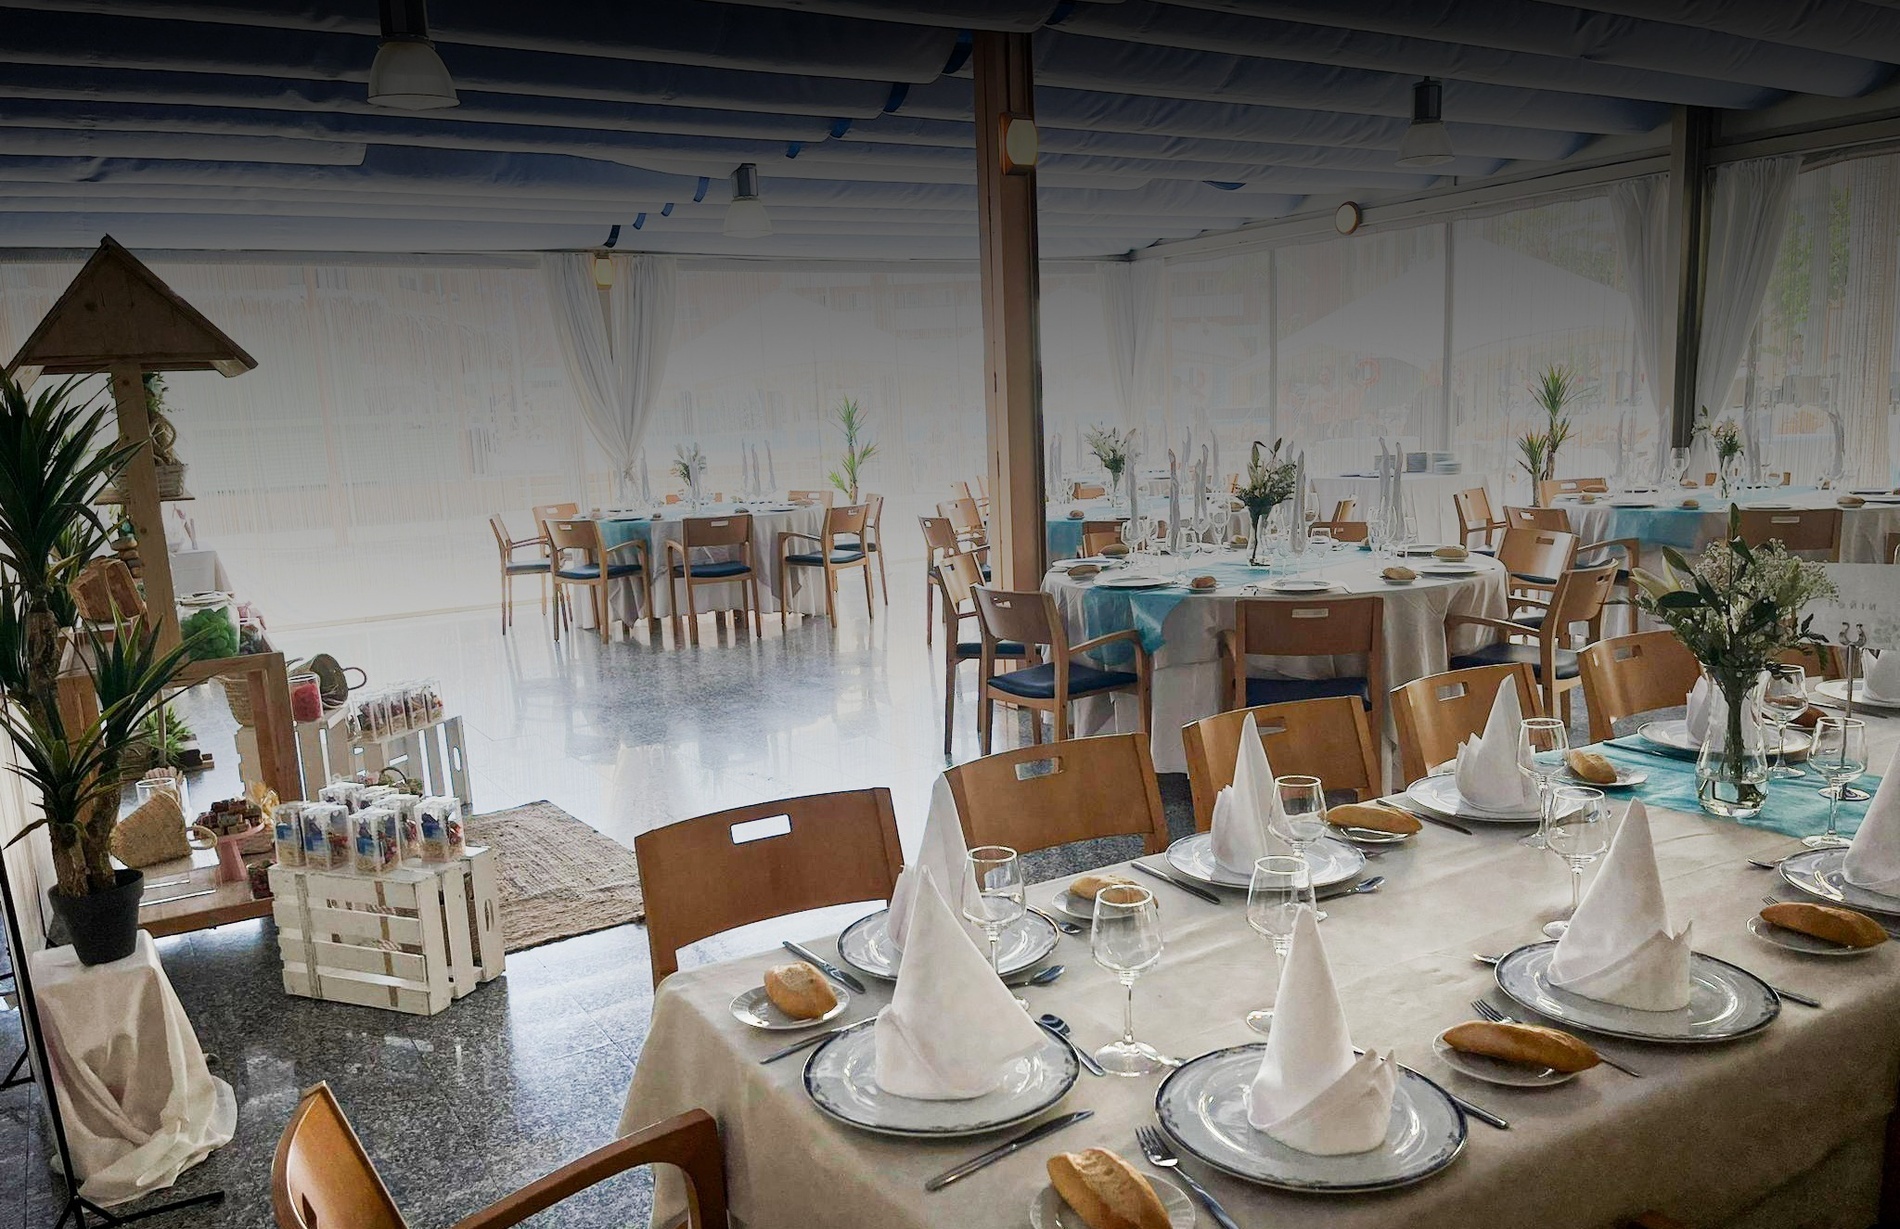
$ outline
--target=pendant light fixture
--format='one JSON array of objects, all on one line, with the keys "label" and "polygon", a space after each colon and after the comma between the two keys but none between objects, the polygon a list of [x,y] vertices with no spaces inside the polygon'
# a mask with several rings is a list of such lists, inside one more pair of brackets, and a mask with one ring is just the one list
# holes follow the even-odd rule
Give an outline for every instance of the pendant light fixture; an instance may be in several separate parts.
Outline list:
[{"label": "pendant light fixture", "polygon": [[1442,120],[1442,84],[1426,76],[1413,87],[1413,115],[1411,124],[1401,140],[1397,165],[1407,167],[1425,167],[1441,165],[1454,159],[1452,146]]},{"label": "pendant light fixture", "polygon": [[452,77],[436,51],[428,33],[425,0],[380,0],[381,43],[370,70],[368,100],[371,104],[406,110],[424,110],[454,107],[460,104]]},{"label": "pendant light fixture", "polygon": [[723,231],[726,236],[737,238],[761,238],[773,234],[770,218],[760,197],[757,164],[745,163],[737,167],[731,175],[732,197],[725,218]]},{"label": "pendant light fixture", "polygon": [[611,228],[605,243],[602,247],[594,250],[592,264],[592,277],[598,289],[607,290],[613,286],[615,273],[611,258],[611,251],[615,247],[620,236],[621,227],[616,223]]}]

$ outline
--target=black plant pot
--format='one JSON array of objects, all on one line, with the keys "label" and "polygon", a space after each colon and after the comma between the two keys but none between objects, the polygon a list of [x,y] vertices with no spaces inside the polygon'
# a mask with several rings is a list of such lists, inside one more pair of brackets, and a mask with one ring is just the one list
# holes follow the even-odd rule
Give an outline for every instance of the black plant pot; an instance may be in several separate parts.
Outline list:
[{"label": "black plant pot", "polygon": [[48,895],[81,963],[88,966],[108,963],[131,955],[136,945],[139,906],[144,884],[142,870],[122,869],[117,871],[115,887],[73,898],[54,886]]}]

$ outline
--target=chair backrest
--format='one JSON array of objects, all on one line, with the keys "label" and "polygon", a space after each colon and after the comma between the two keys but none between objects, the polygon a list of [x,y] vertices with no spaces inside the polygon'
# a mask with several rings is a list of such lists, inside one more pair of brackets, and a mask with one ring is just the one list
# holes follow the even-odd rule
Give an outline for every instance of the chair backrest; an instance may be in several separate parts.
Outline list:
[{"label": "chair backrest", "polygon": [[1888,532],[1885,536],[1882,556],[1879,562],[1894,563],[1900,563],[1900,532]]},{"label": "chair backrest", "polygon": [[725,516],[684,518],[681,523],[682,544],[689,552],[695,549],[749,545],[752,539],[753,524],[751,513],[742,513]]},{"label": "chair backrest", "polygon": [[1839,508],[1788,510],[1744,509],[1740,511],[1740,536],[1752,547],[1777,539],[1789,552],[1817,554],[1830,561],[1839,560],[1842,513]]},{"label": "chair backrest", "polygon": [[966,536],[981,533],[983,528],[982,520],[975,501],[966,497],[938,504],[938,514],[949,519],[958,534]]},{"label": "chair backrest", "polygon": [[578,516],[579,508],[576,502],[532,506],[531,513],[539,536],[544,540],[549,540],[548,522],[558,519],[569,519]]},{"label": "chair backrest", "polygon": [[503,518],[498,514],[491,514],[487,520],[497,544],[503,565],[507,564],[510,560],[512,539]]},{"label": "chair backrest", "polygon": [[706,815],[651,830],[636,837],[634,844],[647,910],[646,922],[655,985],[678,968],[678,949],[742,925],[826,906],[888,899],[903,860],[888,788],[876,788],[763,802]]},{"label": "chair backrest", "polygon": [[1602,740],[1614,736],[1614,722],[1659,709],[1682,706],[1702,670],[1695,657],[1671,631],[1659,630],[1605,639],[1583,649],[1578,656],[1592,739]]},{"label": "chair backrest", "polygon": [[406,1229],[406,1223],[327,1084],[321,1082],[306,1091],[279,1139],[271,1174],[273,1210],[279,1229]]},{"label": "chair backrest", "polygon": [[1123,522],[1119,520],[1084,520],[1082,528],[1082,541],[1081,550],[1084,555],[1098,555],[1104,547],[1121,542],[1121,529]]},{"label": "chair backrest", "polygon": [[1548,506],[1556,496],[1578,494],[1587,492],[1603,493],[1609,490],[1607,478],[1598,477],[1540,480],[1538,484],[1539,502]]},{"label": "chair backrest", "polygon": [[1561,637],[1568,625],[1594,621],[1607,603],[1617,579],[1620,561],[1612,559],[1599,565],[1568,569],[1560,576],[1550,598],[1550,613],[1543,626]]},{"label": "chair backrest", "polygon": [[797,503],[817,503],[822,504],[828,508],[832,505],[834,496],[833,491],[828,488],[809,490],[788,490],[787,497],[790,502]]},{"label": "chair backrest", "polygon": [[1497,559],[1511,575],[1547,578],[1553,581],[1569,568],[1575,554],[1576,538],[1574,534],[1559,531],[1511,527],[1506,529],[1498,547]]},{"label": "chair backrest", "polygon": [[1375,660],[1382,656],[1384,598],[1375,594],[1347,597],[1290,600],[1274,598],[1241,598],[1235,602],[1236,652],[1241,655],[1328,656],[1347,654],[1371,654]]},{"label": "chair backrest", "polygon": [[1101,498],[1106,495],[1106,488],[1102,483],[1082,482],[1074,482],[1071,487],[1071,500],[1084,500]]},{"label": "chair backrest", "polygon": [[967,481],[957,480],[949,484],[954,500],[968,500],[972,498],[972,493],[970,485]]},{"label": "chair backrest", "polygon": [[1356,499],[1346,498],[1336,501],[1331,521],[1336,522],[1351,521],[1355,519],[1356,509]]},{"label": "chair backrest", "polygon": [[1492,545],[1494,532],[1502,526],[1493,513],[1486,488],[1481,486],[1455,492],[1453,496],[1454,509],[1459,525],[1460,545],[1469,545],[1471,535],[1482,533],[1484,546]]},{"label": "chair backrest", "polygon": [[919,522],[921,531],[926,542],[928,556],[933,562],[946,555],[959,552],[961,547],[954,528],[947,517],[919,516]]},{"label": "chair backrest", "polygon": [[590,519],[558,519],[547,522],[546,528],[549,539],[558,557],[563,552],[571,550],[583,553],[587,562],[598,563],[604,558],[605,548],[598,523]]},{"label": "chair backrest", "polygon": [[939,562],[937,576],[946,598],[946,619],[954,621],[967,604],[973,603],[973,592],[981,582],[980,566],[974,553],[963,552],[948,554]]},{"label": "chair backrest", "polygon": [[1455,759],[1459,743],[1483,730],[1500,685],[1516,685],[1524,717],[1542,716],[1541,700],[1531,665],[1520,663],[1474,667],[1420,678],[1393,689],[1391,707],[1401,755],[1401,770],[1407,783],[1423,778],[1433,766]]},{"label": "chair backrest", "polygon": [[1552,507],[1513,507],[1504,509],[1504,518],[1507,529],[1542,530],[1569,532],[1572,527],[1568,514],[1564,509]]},{"label": "chair backrest", "polygon": [[860,504],[838,507],[827,507],[823,528],[823,536],[827,557],[840,534],[856,540],[849,545],[863,545],[868,516],[866,505]]},{"label": "chair backrest", "polygon": [[1045,849],[1082,840],[1121,835],[1140,835],[1147,854],[1159,853],[1168,846],[1168,832],[1146,734],[1134,733],[1073,739],[1059,743],[1013,749],[969,761],[946,772],[968,845],[1003,845],[1021,852]]},{"label": "chair backrest", "polygon": [[1309,531],[1325,530],[1336,542],[1365,542],[1369,535],[1369,522],[1349,520],[1335,520],[1330,522],[1323,521],[1314,523],[1309,527]]},{"label": "chair backrest", "polygon": [[986,641],[1014,641],[1027,646],[1050,646],[1052,659],[1066,658],[1067,644],[1065,627],[1058,613],[1054,597],[1043,591],[1005,591],[977,585],[972,591],[980,628]]},{"label": "chair backrest", "polygon": [[1318,776],[1327,791],[1352,790],[1361,802],[1381,792],[1382,782],[1378,750],[1364,706],[1354,697],[1329,697],[1231,710],[1185,725],[1182,732],[1197,829],[1207,831],[1211,825],[1214,802],[1220,790],[1231,785],[1246,716],[1253,713],[1271,767],[1277,775],[1296,774]]},{"label": "chair backrest", "polygon": [[864,504],[866,511],[865,523],[872,536],[881,540],[881,516],[885,498],[880,494],[865,493]]}]

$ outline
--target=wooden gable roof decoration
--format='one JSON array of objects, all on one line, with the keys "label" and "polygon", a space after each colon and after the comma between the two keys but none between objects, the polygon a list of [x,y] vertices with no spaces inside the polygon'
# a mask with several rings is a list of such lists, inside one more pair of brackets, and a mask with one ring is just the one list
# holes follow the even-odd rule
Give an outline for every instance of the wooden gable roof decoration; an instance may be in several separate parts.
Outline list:
[{"label": "wooden gable roof decoration", "polygon": [[257,367],[253,358],[114,239],[107,236],[7,366],[7,371],[26,385],[41,372],[57,375],[105,372],[115,366],[136,366],[143,372],[214,370],[229,378]]}]

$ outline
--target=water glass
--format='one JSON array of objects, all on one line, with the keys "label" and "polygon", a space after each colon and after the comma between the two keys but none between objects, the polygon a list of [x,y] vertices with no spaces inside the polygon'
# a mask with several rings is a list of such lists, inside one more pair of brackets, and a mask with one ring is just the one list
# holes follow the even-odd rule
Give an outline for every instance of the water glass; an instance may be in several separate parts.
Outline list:
[{"label": "water glass", "polygon": [[[987,939],[992,968],[1000,980],[1000,939],[1005,930],[1026,912],[1025,882],[1016,850],[999,846],[981,846],[968,851],[967,859],[971,874],[966,881],[962,911],[965,918],[982,929]],[[1017,1002],[1026,1008],[1027,1002],[1018,995]]]},{"label": "water glass", "polygon": [[1686,485],[1690,459],[1690,449],[1679,447],[1674,447],[1669,450],[1668,465],[1676,487],[1680,488]]},{"label": "water glass", "polygon": [[[1309,907],[1308,898],[1311,893],[1310,876],[1303,858],[1287,855],[1270,855],[1256,861],[1250,881],[1247,904],[1247,921],[1252,929],[1270,940],[1276,957],[1276,970],[1283,970],[1299,915]],[[1273,1012],[1269,1008],[1248,1012],[1245,1020],[1249,1027],[1262,1034],[1269,1031]]]},{"label": "water glass", "polygon": [[1864,773],[1867,760],[1865,724],[1861,719],[1827,716],[1817,721],[1808,762],[1833,788],[1829,795],[1829,811],[1825,833],[1805,838],[1803,843],[1811,848],[1836,848],[1848,845],[1849,841],[1838,833],[1837,822],[1841,791]]},{"label": "water glass", "polygon": [[1553,921],[1543,928],[1549,938],[1561,938],[1580,905],[1583,870],[1607,850],[1610,835],[1607,808],[1603,792],[1591,787],[1561,786],[1552,790],[1546,838],[1548,849],[1566,862],[1571,872],[1571,902],[1565,921]]},{"label": "water glass", "polygon": [[1318,909],[1317,899],[1310,881],[1310,865],[1307,861],[1307,850],[1325,835],[1328,827],[1323,784],[1319,778],[1306,775],[1291,775],[1276,778],[1274,784],[1278,804],[1270,822],[1271,829],[1293,847],[1309,874],[1308,898],[1317,920],[1323,921],[1328,915]]},{"label": "water glass", "polygon": [[1776,733],[1776,754],[1769,771],[1770,778],[1797,778],[1807,775],[1802,769],[1787,763],[1785,754],[1786,732],[1789,725],[1806,710],[1808,703],[1805,670],[1799,665],[1776,664],[1769,667],[1761,695],[1760,705],[1762,718]]},{"label": "water glass", "polygon": [[1115,885],[1101,890],[1094,902],[1090,952],[1096,964],[1116,975],[1126,989],[1123,1036],[1095,1051],[1097,1062],[1112,1075],[1144,1076],[1171,1064],[1153,1047],[1135,1039],[1132,1012],[1133,987],[1137,979],[1159,961],[1163,948],[1157,903],[1152,892],[1135,885]]},{"label": "water glass", "polygon": [[1517,754],[1518,769],[1537,784],[1540,804],[1540,823],[1538,829],[1521,839],[1520,843],[1531,848],[1545,849],[1551,812],[1550,797],[1552,784],[1564,769],[1568,747],[1567,726],[1558,718],[1540,717],[1524,719],[1520,726]]}]

